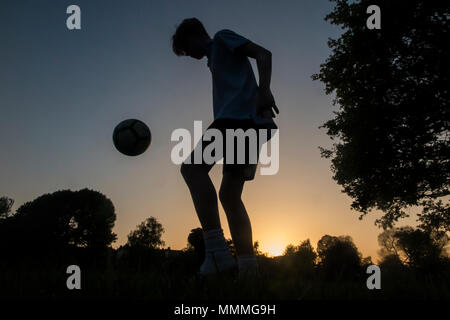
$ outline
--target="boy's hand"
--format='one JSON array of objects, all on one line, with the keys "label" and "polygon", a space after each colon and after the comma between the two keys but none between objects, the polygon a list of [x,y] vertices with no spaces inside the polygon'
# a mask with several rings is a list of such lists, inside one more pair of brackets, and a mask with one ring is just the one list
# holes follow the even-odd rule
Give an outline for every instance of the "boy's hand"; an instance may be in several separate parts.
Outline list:
[{"label": "boy's hand", "polygon": [[279,110],[276,105],[272,94],[270,89],[261,89],[259,90],[258,99],[257,109],[256,111],[257,115],[261,116],[261,117],[270,119],[275,117],[275,111],[278,115],[279,111]]}]

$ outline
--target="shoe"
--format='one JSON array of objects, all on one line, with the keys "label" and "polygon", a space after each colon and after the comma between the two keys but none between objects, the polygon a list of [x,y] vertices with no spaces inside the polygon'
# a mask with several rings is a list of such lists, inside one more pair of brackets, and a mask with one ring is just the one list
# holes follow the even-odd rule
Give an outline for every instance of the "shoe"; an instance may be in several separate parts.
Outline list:
[{"label": "shoe", "polygon": [[223,249],[221,250],[207,251],[205,257],[203,264],[201,265],[199,274],[202,276],[206,276],[235,269],[237,268],[237,264],[231,252],[227,249]]}]

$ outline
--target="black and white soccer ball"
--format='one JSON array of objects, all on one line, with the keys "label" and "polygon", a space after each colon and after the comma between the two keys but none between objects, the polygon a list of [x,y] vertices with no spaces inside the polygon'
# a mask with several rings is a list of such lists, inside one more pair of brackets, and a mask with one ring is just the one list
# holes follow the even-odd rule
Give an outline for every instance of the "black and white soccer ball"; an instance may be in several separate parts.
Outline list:
[{"label": "black and white soccer ball", "polygon": [[113,141],[114,145],[119,152],[128,156],[136,156],[141,154],[147,150],[151,143],[151,133],[149,127],[143,122],[139,120],[135,119],[129,119],[121,122],[116,126],[113,132]]}]

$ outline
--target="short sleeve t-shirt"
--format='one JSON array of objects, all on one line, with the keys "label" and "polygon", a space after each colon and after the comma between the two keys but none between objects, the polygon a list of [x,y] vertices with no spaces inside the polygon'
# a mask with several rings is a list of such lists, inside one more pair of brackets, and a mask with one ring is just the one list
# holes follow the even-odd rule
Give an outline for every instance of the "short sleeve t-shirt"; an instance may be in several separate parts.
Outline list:
[{"label": "short sleeve t-shirt", "polygon": [[235,49],[251,41],[230,30],[225,29],[216,33],[212,40],[207,43],[207,50],[208,66],[212,74],[213,88],[213,103],[214,119],[228,118],[233,119],[251,119],[257,124],[273,128],[277,127],[272,119],[266,119],[257,115],[256,111],[258,92],[258,87],[252,67],[248,57],[236,53]]}]

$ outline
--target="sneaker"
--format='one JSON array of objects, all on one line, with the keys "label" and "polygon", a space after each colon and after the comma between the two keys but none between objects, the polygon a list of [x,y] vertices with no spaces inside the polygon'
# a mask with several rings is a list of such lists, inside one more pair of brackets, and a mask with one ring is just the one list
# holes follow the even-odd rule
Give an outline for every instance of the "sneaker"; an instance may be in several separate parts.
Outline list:
[{"label": "sneaker", "polygon": [[227,249],[222,249],[224,250],[220,250],[208,251],[206,252],[205,259],[202,265],[201,264],[199,275],[204,276],[215,274],[237,268],[237,264],[231,252]]}]

